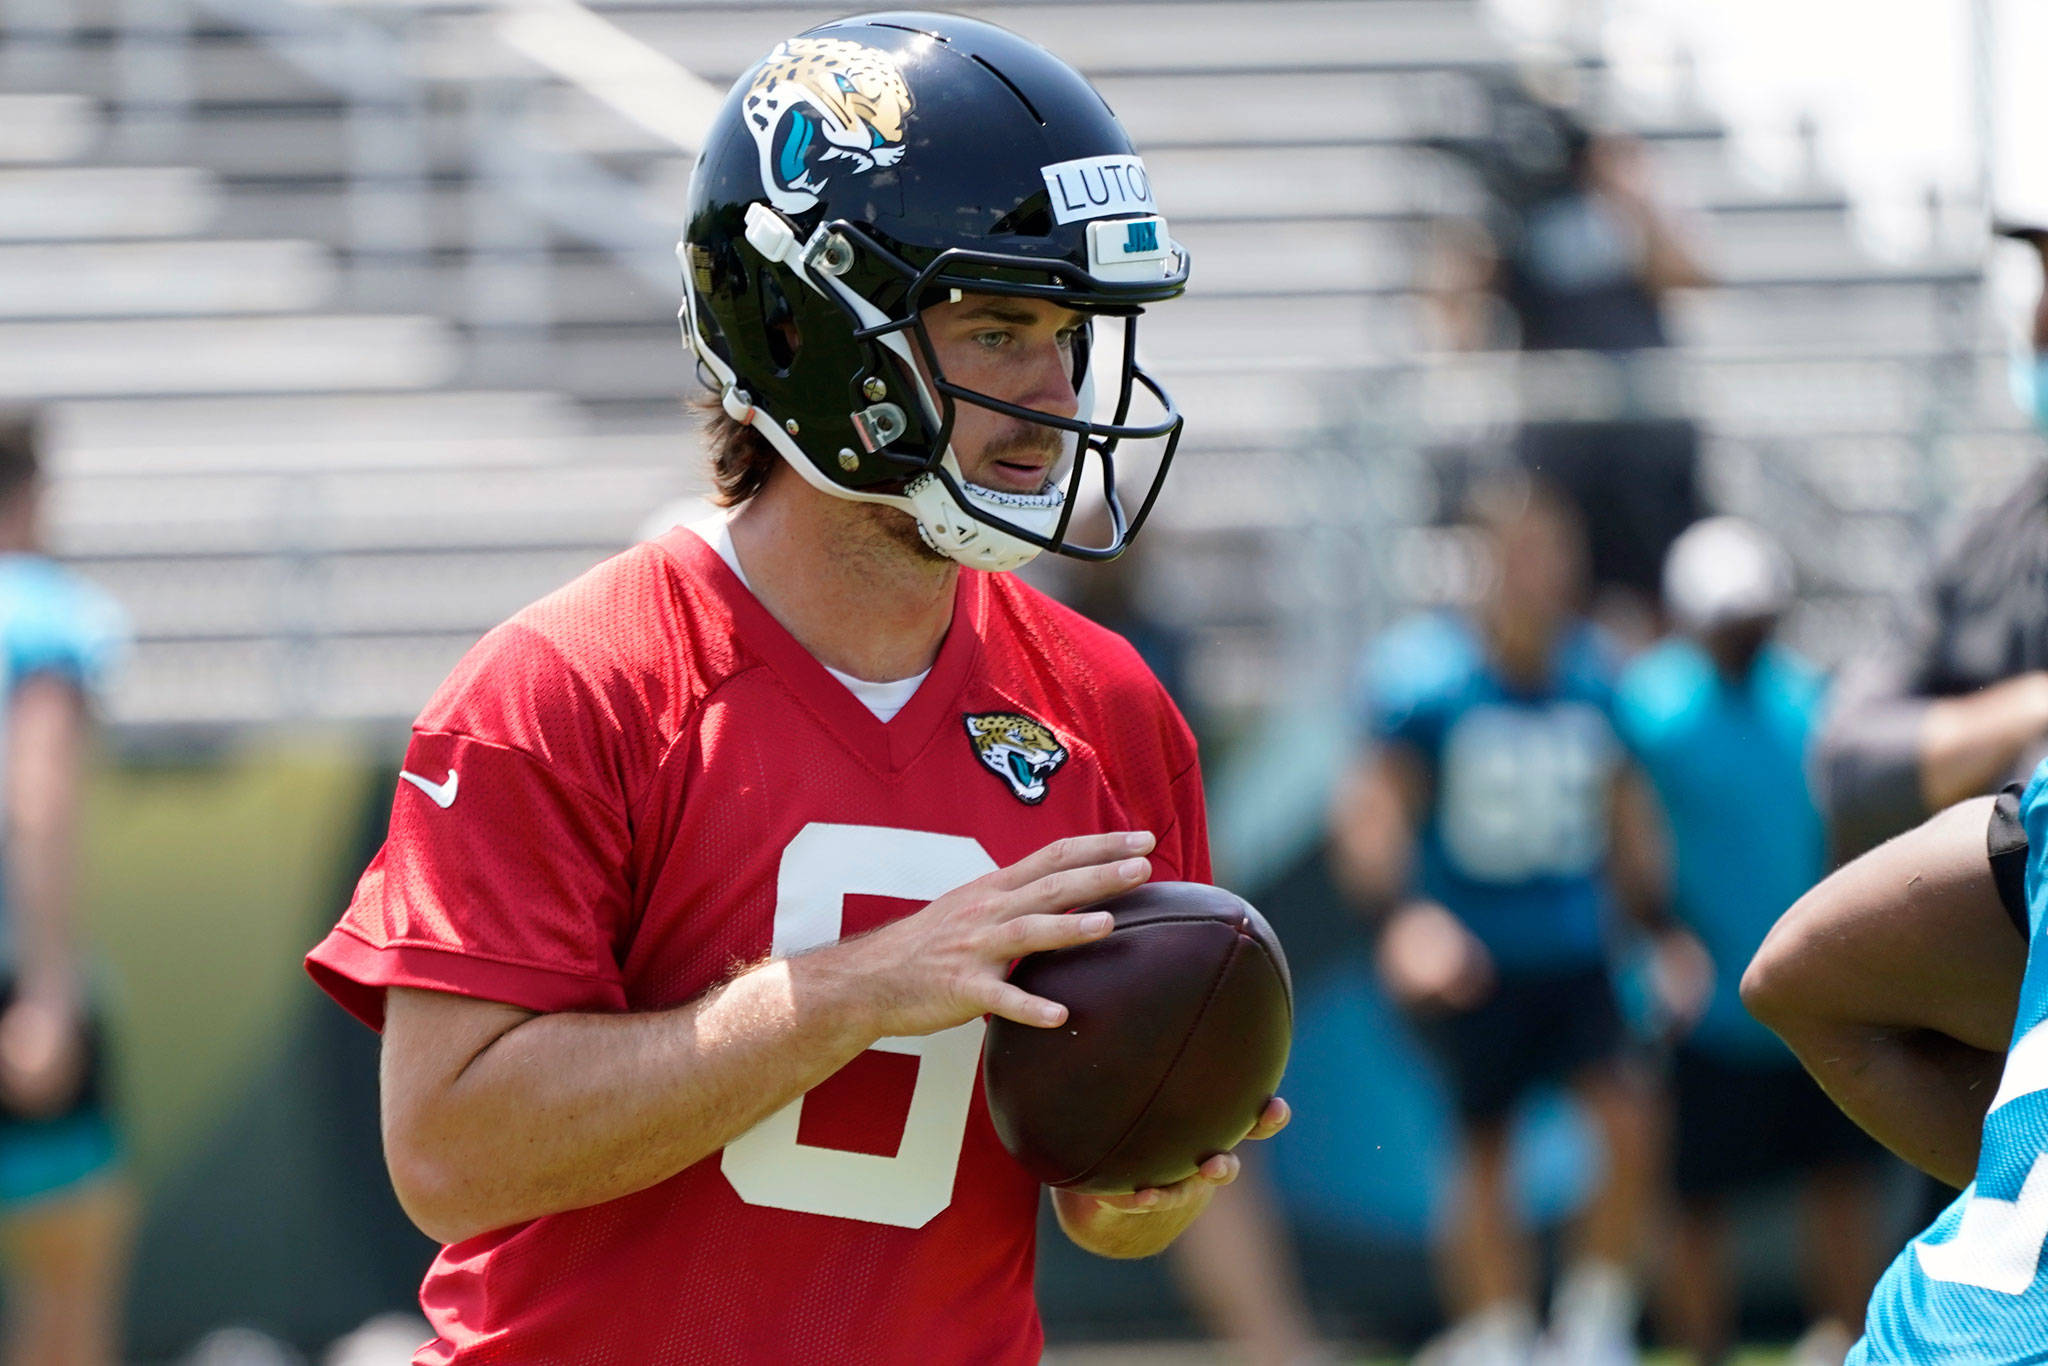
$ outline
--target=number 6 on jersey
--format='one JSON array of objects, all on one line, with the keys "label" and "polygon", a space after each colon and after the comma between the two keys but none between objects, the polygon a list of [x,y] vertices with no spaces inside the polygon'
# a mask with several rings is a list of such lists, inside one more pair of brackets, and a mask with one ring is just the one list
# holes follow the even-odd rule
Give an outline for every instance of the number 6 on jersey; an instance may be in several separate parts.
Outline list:
[{"label": "number 6 on jersey", "polygon": [[[798,1141],[802,1096],[726,1146],[720,1168],[739,1196],[751,1204],[911,1228],[921,1227],[946,1208],[951,1200],[986,1024],[978,1019],[928,1036],[880,1039],[873,1048],[918,1057],[918,1070],[900,1145],[894,1158],[820,1147]],[[779,868],[772,951],[779,958],[833,943],[842,936],[845,897],[853,893],[927,902],[998,868],[980,844],[971,838],[889,827],[811,823],[786,846]]]}]

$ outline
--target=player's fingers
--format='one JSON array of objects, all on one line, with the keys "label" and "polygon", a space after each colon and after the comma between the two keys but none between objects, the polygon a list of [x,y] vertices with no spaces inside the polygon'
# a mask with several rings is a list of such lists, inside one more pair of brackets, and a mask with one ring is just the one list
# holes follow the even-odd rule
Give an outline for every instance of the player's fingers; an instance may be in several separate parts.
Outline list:
[{"label": "player's fingers", "polygon": [[1098,1195],[1090,1197],[1107,1210],[1123,1214],[1145,1214],[1154,1212],[1162,1199],[1162,1192],[1156,1188],[1147,1188],[1125,1195]]},{"label": "player's fingers", "polygon": [[984,1012],[1027,1026],[1049,1028],[1064,1024],[1068,1015],[1066,1007],[1027,992],[1006,982],[990,983],[980,1002]]},{"label": "player's fingers", "polygon": [[1064,911],[1108,898],[1143,884],[1151,874],[1150,861],[1142,856],[1117,861],[1054,872],[1012,892],[1004,901],[1005,918]]},{"label": "player's fingers", "polygon": [[1005,891],[1020,888],[1061,870],[1108,863],[1131,856],[1150,853],[1156,842],[1154,836],[1147,831],[1123,831],[1064,838],[1042,847],[1015,863],[988,876],[991,884]]},{"label": "player's fingers", "polygon": [[1291,1119],[1291,1107],[1281,1098],[1276,1096],[1269,1103],[1247,1136],[1247,1140],[1259,1140],[1269,1138],[1285,1127]]},{"label": "player's fingers", "polygon": [[1043,914],[1027,915],[1004,923],[990,933],[991,952],[1004,959],[1013,959],[1029,954],[1063,948],[1100,939],[1112,929],[1114,921],[1112,916],[1104,911],[1078,914]]},{"label": "player's fingers", "polygon": [[1236,1179],[1241,1170],[1241,1160],[1233,1153],[1215,1154],[1204,1161],[1198,1170],[1199,1178],[1215,1186],[1228,1185]]}]

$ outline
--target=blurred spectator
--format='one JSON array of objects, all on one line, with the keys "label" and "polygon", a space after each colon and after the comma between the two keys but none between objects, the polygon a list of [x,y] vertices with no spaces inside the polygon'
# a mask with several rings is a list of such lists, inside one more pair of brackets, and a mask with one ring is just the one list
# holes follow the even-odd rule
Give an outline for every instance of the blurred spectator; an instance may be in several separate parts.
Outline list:
[{"label": "blurred spectator", "polygon": [[74,856],[88,757],[91,703],[109,663],[126,640],[122,614],[109,598],[41,553],[38,432],[31,415],[0,415],[0,679],[5,679],[4,770],[4,911],[0,917],[0,1236],[5,1245],[6,1359],[15,1366],[105,1366],[119,1359],[119,1312],[132,1224],[132,1199],[119,1168],[119,1144],[107,1108],[99,1025],[90,1004],[75,927]]},{"label": "blurred spectator", "polygon": [[[1971,519],[1875,650],[1846,671],[1818,751],[1820,786],[1838,860],[1844,860],[1918,824],[1934,811],[2027,775],[2048,748],[2048,465],[2035,468],[2006,498]],[[2030,363],[2021,370],[2022,401],[2038,426],[2048,431],[2048,286],[2032,317]],[[2030,245],[2041,258],[2048,283],[2048,228],[2014,225],[2000,231]]]},{"label": "blurred spectator", "polygon": [[1439,1256],[1443,1291],[1457,1322],[1418,1359],[1447,1366],[1521,1366],[1537,1349],[1535,1253],[1509,1191],[1509,1119],[1518,1102],[1544,1082],[1568,1083],[1598,1125],[1607,1161],[1552,1301],[1548,1359],[1583,1366],[1635,1361],[1636,1265],[1653,1165],[1648,1096],[1625,1056],[1624,1032],[1608,968],[1609,909],[1617,890],[1633,910],[1648,915],[1661,875],[1649,793],[1625,763],[1611,721],[1613,666],[1605,643],[1580,616],[1586,563],[1581,529],[1567,502],[1538,482],[1517,475],[1486,485],[1472,502],[1473,520],[1491,560],[1487,589],[1473,610],[1428,614],[1397,624],[1369,648],[1363,679],[1364,723],[1373,743],[1337,799],[1332,828],[1339,876],[1363,911],[1379,921],[1378,968],[1392,997],[1412,1014],[1448,1078],[1460,1126],[1461,1183]]},{"label": "blurred spectator", "polygon": [[1794,1357],[1795,1366],[1841,1366],[1877,1275],[1876,1148],[1836,1109],[1777,1038],[1750,1017],[1738,998],[1741,973],[1777,917],[1826,873],[1826,833],[1809,791],[1804,761],[1826,692],[1820,672],[1771,637],[1793,594],[1792,565],[1782,549],[1749,523],[1718,517],[1697,524],[1676,541],[1666,564],[1663,598],[1683,634],[1642,655],[1625,673],[1617,693],[1617,724],[1661,800],[1672,848],[1672,910],[1706,945],[1713,985],[1698,1023],[1676,1052],[1675,1180],[1680,1211],[1667,1271],[1667,1300],[1679,1339],[1701,1366],[1719,1366],[1735,1345],[1738,1315],[1729,1272],[1728,1199],[1788,1179],[1799,1180],[1807,1302],[1813,1325]]},{"label": "blurred spectator", "polygon": [[1702,510],[1697,485],[1698,436],[1692,423],[1662,410],[1659,393],[1643,393],[1628,357],[1669,346],[1662,305],[1670,291],[1709,282],[1651,189],[1648,156],[1636,140],[1593,131],[1564,101],[1538,95],[1529,84],[1501,82],[1488,86],[1491,129],[1484,137],[1435,141],[1474,170],[1493,203],[1487,222],[1450,224],[1438,232],[1433,290],[1450,344],[1466,350],[1510,345],[1524,351],[1591,351],[1615,360],[1612,394],[1570,394],[1572,417],[1533,412],[1515,440],[1518,460],[1566,492],[1586,527],[1596,611],[1643,644],[1655,633],[1658,580],[1666,547]]}]

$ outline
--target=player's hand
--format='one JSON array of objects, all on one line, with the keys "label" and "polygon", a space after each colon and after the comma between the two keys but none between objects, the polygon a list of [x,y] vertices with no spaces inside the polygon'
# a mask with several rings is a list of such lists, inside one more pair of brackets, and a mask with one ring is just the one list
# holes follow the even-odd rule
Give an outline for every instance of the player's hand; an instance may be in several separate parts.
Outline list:
[{"label": "player's hand", "polygon": [[1377,950],[1377,968],[1390,994],[1401,1007],[1423,1013],[1462,1012],[1482,1003],[1495,985],[1493,963],[1483,944],[1447,909],[1432,901],[1415,900],[1395,910],[1384,927]]},{"label": "player's hand", "polygon": [[85,1054],[82,1013],[70,992],[23,990],[0,1017],[0,1098],[12,1112],[27,1116],[48,1116],[62,1111],[75,1096],[84,1076]]},{"label": "player's hand", "polygon": [[[1106,1210],[1124,1214],[1178,1213],[1193,1203],[1206,1203],[1216,1190],[1235,1181],[1241,1171],[1241,1161],[1234,1152],[1226,1152],[1206,1158],[1194,1175],[1170,1186],[1144,1189],[1129,1194],[1091,1197]],[[1275,1097],[1269,1103],[1244,1141],[1253,1141],[1269,1138],[1284,1128],[1291,1118],[1291,1109],[1283,1099]]]},{"label": "player's hand", "polygon": [[1652,989],[1664,1031],[1675,1039],[1689,1033],[1705,1013],[1712,998],[1716,977],[1716,966],[1709,952],[1697,938],[1684,929],[1668,928],[1657,934],[1651,953],[1649,966]]},{"label": "player's hand", "polygon": [[1064,912],[1134,889],[1151,876],[1148,854],[1156,843],[1150,832],[1119,832],[1064,839],[943,895],[916,913],[845,944],[871,986],[876,1031],[882,1037],[930,1034],[988,1013],[1036,1027],[1056,1027],[1067,1020],[1067,1007],[1026,992],[1005,980],[1011,964],[1024,955],[1095,941],[1108,934],[1114,922],[1106,911],[1071,916]]}]

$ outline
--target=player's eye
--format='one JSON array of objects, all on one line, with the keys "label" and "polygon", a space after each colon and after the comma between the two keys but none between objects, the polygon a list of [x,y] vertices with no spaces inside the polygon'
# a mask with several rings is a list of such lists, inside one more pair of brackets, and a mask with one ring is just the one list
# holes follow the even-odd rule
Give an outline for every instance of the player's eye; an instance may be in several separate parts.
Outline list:
[{"label": "player's eye", "polygon": [[988,350],[999,349],[1011,340],[1011,334],[1005,330],[988,330],[975,333],[973,338],[977,344]]}]

